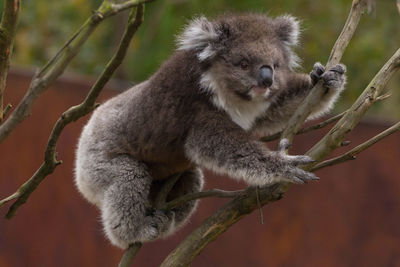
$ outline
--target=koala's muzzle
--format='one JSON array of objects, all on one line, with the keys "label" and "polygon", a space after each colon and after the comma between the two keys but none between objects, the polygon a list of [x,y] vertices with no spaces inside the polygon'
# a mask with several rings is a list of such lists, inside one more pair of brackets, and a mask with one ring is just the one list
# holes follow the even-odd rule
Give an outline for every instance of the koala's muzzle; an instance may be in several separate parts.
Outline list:
[{"label": "koala's muzzle", "polygon": [[258,80],[258,86],[263,87],[269,87],[272,85],[273,81],[273,71],[271,67],[267,66],[262,66],[259,71]]}]

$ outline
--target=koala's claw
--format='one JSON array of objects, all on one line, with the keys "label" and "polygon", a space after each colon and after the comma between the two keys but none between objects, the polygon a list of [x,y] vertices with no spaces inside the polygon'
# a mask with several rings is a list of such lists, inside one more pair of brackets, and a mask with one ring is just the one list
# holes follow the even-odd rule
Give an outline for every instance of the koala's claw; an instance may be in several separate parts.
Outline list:
[{"label": "koala's claw", "polygon": [[310,172],[305,171],[297,167],[297,166],[301,165],[305,165],[316,162],[311,157],[304,155],[288,155],[284,152],[290,145],[289,139],[282,139],[279,143],[277,152],[275,152],[277,157],[280,159],[281,163],[277,167],[274,176],[279,177],[278,180],[299,184],[304,184],[312,180],[319,180],[319,178],[314,174]]},{"label": "koala's claw", "polygon": [[304,181],[299,178],[295,177],[291,177],[291,181],[292,179],[294,183],[299,184],[305,184],[305,181]]},{"label": "koala's claw", "polygon": [[312,84],[314,85],[320,80],[321,76],[325,71],[325,68],[321,63],[317,62],[316,64],[315,62],[313,69],[310,74],[311,80],[312,80]]},{"label": "koala's claw", "polygon": [[288,170],[285,171],[284,176],[288,181],[294,183],[299,184],[303,184],[307,183],[312,180],[319,180],[319,178],[312,173],[308,172],[296,167],[289,167]]}]

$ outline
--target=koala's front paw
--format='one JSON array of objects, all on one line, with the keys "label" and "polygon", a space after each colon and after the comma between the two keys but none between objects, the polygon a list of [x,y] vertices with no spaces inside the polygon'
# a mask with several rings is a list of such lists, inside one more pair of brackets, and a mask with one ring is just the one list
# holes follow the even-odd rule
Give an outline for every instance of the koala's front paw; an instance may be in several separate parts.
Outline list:
[{"label": "koala's front paw", "polygon": [[285,150],[290,147],[290,143],[288,139],[282,139],[279,144],[278,151],[278,157],[281,162],[281,168],[276,173],[282,178],[277,178],[279,179],[290,182],[299,184],[303,184],[309,181],[314,180],[319,180],[319,178],[312,173],[303,170],[297,167],[299,165],[304,165],[309,164],[315,162],[311,157],[303,155],[294,156],[290,155],[286,155]]},{"label": "koala's front paw", "polygon": [[323,86],[330,89],[334,89],[343,88],[346,81],[346,74],[345,76],[346,69],[345,65],[341,64],[338,64],[333,67],[321,75],[321,79],[323,80]]}]

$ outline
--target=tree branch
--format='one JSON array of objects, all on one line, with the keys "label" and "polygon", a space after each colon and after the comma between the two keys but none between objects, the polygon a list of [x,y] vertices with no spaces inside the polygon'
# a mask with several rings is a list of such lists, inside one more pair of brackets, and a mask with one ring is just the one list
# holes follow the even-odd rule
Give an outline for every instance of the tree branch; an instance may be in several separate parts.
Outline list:
[{"label": "tree branch", "polygon": [[356,158],[355,156],[368,148],[379,141],[388,136],[400,130],[400,122],[399,122],[394,125],[383,132],[375,136],[367,141],[352,149],[343,155],[322,162],[314,166],[311,170],[312,171],[318,170],[325,167],[334,165],[345,162],[345,161],[357,159]]},{"label": "tree branch", "polygon": [[118,266],[119,267],[127,267],[131,266],[131,264],[136,255],[142,246],[142,243],[138,242],[137,242],[133,244],[129,246],[129,247],[125,252]]},{"label": "tree branch", "polygon": [[[343,29],[332,50],[328,61],[325,68],[328,69],[339,63],[345,50],[351,39],[357,27],[363,12],[366,6],[366,0],[353,0],[351,9],[348,17]],[[295,134],[303,124],[313,109],[320,101],[325,91],[322,85],[322,81],[319,81],[314,87],[309,94],[296,111],[289,121],[288,125],[282,134],[281,139],[286,138],[292,141]]]},{"label": "tree branch", "polygon": [[[311,131],[323,128],[328,125],[340,119],[345,113],[346,112],[342,112],[342,113],[336,115],[324,121],[314,125],[308,126],[310,127],[305,127],[296,132],[295,135],[307,133]],[[283,132],[283,131],[271,135],[260,138],[260,141],[264,142],[268,142],[279,139],[281,136]]]},{"label": "tree branch", "polygon": [[155,208],[158,209],[164,209],[163,207],[165,206],[167,197],[168,195],[171,191],[173,187],[180,178],[182,174],[183,173],[177,173],[168,178],[166,182],[158,193],[157,197],[155,201]]},{"label": "tree branch", "polygon": [[190,201],[198,199],[210,197],[227,198],[234,198],[239,196],[242,195],[248,191],[246,190],[230,191],[226,191],[218,189],[213,189],[205,191],[204,191],[187,194],[181,197],[175,199],[166,203],[165,204],[165,205],[161,207],[161,209],[168,210],[173,209]]},{"label": "tree branch", "polygon": [[[393,75],[400,67],[400,48],[396,52],[374,77],[370,83],[349,110],[325,136],[306,153],[308,155],[317,161],[319,161],[335,149],[340,146],[346,134],[352,130],[356,126],[363,116],[372,105],[374,103],[381,98],[380,96],[383,92],[388,82]],[[311,164],[305,169],[311,169],[316,164]]]},{"label": "tree branch", "polygon": [[70,39],[61,49],[34,77],[27,92],[17,107],[0,128],[0,143],[25,119],[30,115],[30,111],[37,98],[61,75],[72,60],[80,50],[83,45],[101,22],[107,18],[127,9],[138,5],[142,3],[148,2],[151,0],[136,0],[126,1],[121,4],[113,4],[106,0],[104,0],[98,9],[93,14]]},{"label": "tree branch", "polygon": [[0,207],[13,199],[17,198],[6,215],[7,219],[13,217],[20,206],[25,203],[30,195],[44,179],[47,176],[52,173],[57,166],[63,162],[57,160],[56,146],[58,139],[66,125],[82,117],[92,111],[95,107],[95,101],[100,93],[115,71],[122,62],[128,48],[131,40],[143,20],[143,16],[144,8],[143,4],[140,4],[132,10],[126,29],[116,53],[112,58],[105,69],[91,89],[86,98],[82,103],[69,109],[63,113],[56,123],[49,138],[45,153],[44,162],[34,175],[13,194],[14,197],[9,197],[0,201]]},{"label": "tree branch", "polygon": [[12,52],[18,20],[20,8],[20,0],[5,0],[4,3],[3,12],[0,25],[0,124],[4,118],[3,99],[10,62],[10,59]]},{"label": "tree branch", "polygon": [[[194,258],[196,256],[203,250],[205,246],[214,240],[231,226],[243,217],[258,208],[257,201],[256,188],[249,188],[241,194],[237,196],[231,201],[226,204],[209,217],[196,229],[188,236],[170,253],[161,265],[163,267],[172,267],[189,266]],[[271,186],[258,189],[259,194],[259,198],[261,205],[265,205],[268,203],[281,199],[283,194],[282,189],[279,184],[276,184]]]}]

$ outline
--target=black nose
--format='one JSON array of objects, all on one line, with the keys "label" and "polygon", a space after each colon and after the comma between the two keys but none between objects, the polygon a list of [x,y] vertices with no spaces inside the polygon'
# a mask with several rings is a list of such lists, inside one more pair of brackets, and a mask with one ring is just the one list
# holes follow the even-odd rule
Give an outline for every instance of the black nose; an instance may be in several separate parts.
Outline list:
[{"label": "black nose", "polygon": [[273,81],[273,71],[271,67],[267,66],[262,66],[259,71],[258,84],[258,86],[263,87],[269,87],[272,85]]}]

